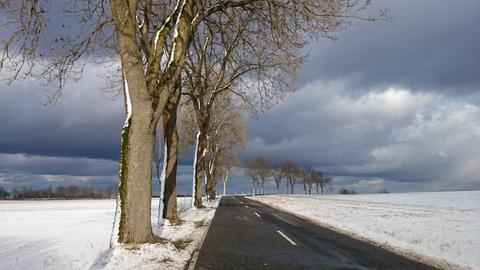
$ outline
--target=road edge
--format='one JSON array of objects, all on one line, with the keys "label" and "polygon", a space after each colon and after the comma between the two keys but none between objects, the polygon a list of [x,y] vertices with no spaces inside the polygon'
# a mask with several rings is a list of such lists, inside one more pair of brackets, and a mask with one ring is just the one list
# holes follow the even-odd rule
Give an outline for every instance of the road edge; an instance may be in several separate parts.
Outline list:
[{"label": "road edge", "polygon": [[199,253],[202,247],[207,234],[209,230],[211,224],[217,212],[219,205],[220,207],[220,202],[223,197],[222,196],[219,200],[219,204],[218,205],[216,210],[215,208],[215,213],[214,215],[206,227],[206,229],[204,233],[202,235],[200,240],[192,253],[190,260],[189,260],[184,269],[185,270],[193,270],[195,267],[198,260]]}]

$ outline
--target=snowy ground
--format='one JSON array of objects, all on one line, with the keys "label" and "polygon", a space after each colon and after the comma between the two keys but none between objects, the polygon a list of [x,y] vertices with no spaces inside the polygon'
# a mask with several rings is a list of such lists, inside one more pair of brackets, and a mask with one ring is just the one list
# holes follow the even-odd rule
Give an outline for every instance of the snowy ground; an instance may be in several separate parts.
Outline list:
[{"label": "snowy ground", "polygon": [[[156,233],[170,241],[164,244],[119,247],[113,250],[108,249],[116,201],[112,200],[47,201],[0,201],[0,269],[141,269],[183,269],[213,216],[218,201],[207,205],[205,209],[197,210],[189,208],[190,198],[179,198],[179,205],[180,216],[185,222],[180,226],[165,226],[153,229]],[[152,223],[157,220],[158,200],[152,200]]]},{"label": "snowy ground", "polygon": [[254,199],[269,205],[304,217],[318,223],[391,249],[403,254],[450,269],[480,269],[480,191],[468,192],[446,192],[360,195],[335,195],[315,196],[289,195],[267,196],[255,196]]}]

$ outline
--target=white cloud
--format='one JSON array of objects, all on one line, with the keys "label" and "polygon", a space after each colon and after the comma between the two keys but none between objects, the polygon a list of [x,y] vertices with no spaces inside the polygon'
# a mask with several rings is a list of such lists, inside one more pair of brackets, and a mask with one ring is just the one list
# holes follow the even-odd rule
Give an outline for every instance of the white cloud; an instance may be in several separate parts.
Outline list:
[{"label": "white cloud", "polygon": [[395,181],[426,183],[437,189],[462,189],[479,188],[480,162],[480,108],[466,99],[446,97],[428,92],[413,92],[408,90],[389,87],[356,94],[339,81],[326,83],[320,82],[306,86],[287,102],[276,107],[258,122],[250,121],[251,133],[251,140],[246,152],[249,157],[260,154],[268,157],[277,162],[288,159],[320,168],[337,175],[367,176],[383,178]]}]

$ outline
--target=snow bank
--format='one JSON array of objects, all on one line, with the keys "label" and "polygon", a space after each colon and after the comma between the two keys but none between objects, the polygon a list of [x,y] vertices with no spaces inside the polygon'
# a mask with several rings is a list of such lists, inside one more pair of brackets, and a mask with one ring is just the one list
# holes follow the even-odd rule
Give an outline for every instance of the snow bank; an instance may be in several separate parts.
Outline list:
[{"label": "snow bank", "polygon": [[[213,216],[217,202],[210,203],[208,208],[199,210],[189,208],[190,198],[179,198],[178,204],[181,218],[187,221],[180,226],[165,226],[153,229],[162,237],[168,240],[176,241],[177,247],[172,243],[123,247],[112,250],[108,249],[115,208],[115,200],[46,201],[0,201],[0,269],[87,269],[91,268],[122,269],[148,268],[173,269],[182,268],[190,258],[191,252],[206,228],[205,224],[209,222]],[[152,224],[157,222],[158,198],[152,201]]]},{"label": "snow bank", "polygon": [[320,224],[369,241],[415,258],[421,258],[425,261],[449,268],[474,269],[480,269],[480,191],[471,191],[467,192],[447,192],[388,194],[311,196],[293,195],[255,196],[254,199],[269,205],[304,217]]}]

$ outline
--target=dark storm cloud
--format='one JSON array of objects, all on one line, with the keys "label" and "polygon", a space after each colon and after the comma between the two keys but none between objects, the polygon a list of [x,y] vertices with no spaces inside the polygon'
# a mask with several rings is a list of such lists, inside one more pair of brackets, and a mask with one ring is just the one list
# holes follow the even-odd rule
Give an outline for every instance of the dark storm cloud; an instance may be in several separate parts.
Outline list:
[{"label": "dark storm cloud", "polygon": [[389,15],[393,17],[393,21],[389,22],[362,23],[350,26],[347,31],[338,34],[336,42],[321,40],[311,48],[311,55],[302,72],[303,82],[310,82],[320,79],[325,80],[340,79],[348,81],[354,90],[363,91],[383,85],[389,86],[394,85],[406,87],[414,91],[419,90],[440,91],[454,93],[471,93],[480,90],[480,9],[480,2],[475,0],[464,0],[460,1],[438,0],[410,1],[373,1],[374,5],[369,12],[373,14],[377,8],[389,7]]},{"label": "dark storm cloud", "polygon": [[[378,8],[388,7],[393,22],[360,23],[337,35],[338,41],[320,40],[311,46],[310,58],[302,71],[299,91],[287,101],[269,111],[257,121],[248,120],[250,143],[241,157],[246,161],[257,155],[263,155],[275,163],[291,159],[302,165],[309,165],[333,174],[336,188],[344,187],[362,192],[375,192],[384,187],[392,191],[467,189],[479,189],[480,139],[480,0],[450,1],[446,0],[408,1],[391,1],[375,1],[371,14]],[[24,186],[41,187],[71,184],[100,187],[116,184],[117,178],[120,133],[124,115],[121,97],[112,101],[99,91],[101,80],[98,76],[104,72],[103,67],[87,66],[83,79],[66,87],[63,101],[53,106],[42,106],[46,101],[46,90],[37,82],[17,82],[12,85],[0,84],[0,185],[8,189]],[[192,153],[182,158],[178,171],[178,194],[190,194],[192,185]],[[233,170],[228,185],[228,192],[250,192],[250,183],[241,170]],[[273,192],[275,185],[271,180],[266,186],[267,192]],[[158,192],[158,183],[153,177],[154,193]],[[297,184],[297,191],[301,192],[301,184]]]},{"label": "dark storm cloud", "polygon": [[43,106],[47,102],[46,89],[39,86],[39,82],[16,82],[8,87],[2,82],[0,94],[0,106],[1,110],[0,119],[2,126],[0,137],[0,153],[23,153],[37,155],[100,158],[106,158],[114,160],[118,159],[120,133],[124,115],[121,97],[113,100],[101,92],[100,87],[101,79],[97,76],[103,72],[102,67],[88,67],[82,80],[76,83],[70,83],[64,90],[64,97],[59,104]]},{"label": "dark storm cloud", "polygon": [[0,154],[0,172],[9,173],[36,174],[83,176],[110,176],[115,174],[118,169],[118,162],[110,160],[102,159],[76,158],[43,156],[34,156],[22,154]]},{"label": "dark storm cloud", "polygon": [[457,189],[480,188],[478,161],[480,153],[480,108],[463,99],[454,100],[437,95],[392,88],[370,92],[353,98],[342,84],[322,83],[317,82],[302,89],[289,101],[276,107],[258,121],[249,121],[250,141],[243,158],[248,159],[260,154],[273,162],[293,160],[302,165],[308,165],[338,176],[350,176],[351,182],[374,177],[390,181],[415,183],[424,185],[411,185],[412,189]]}]

